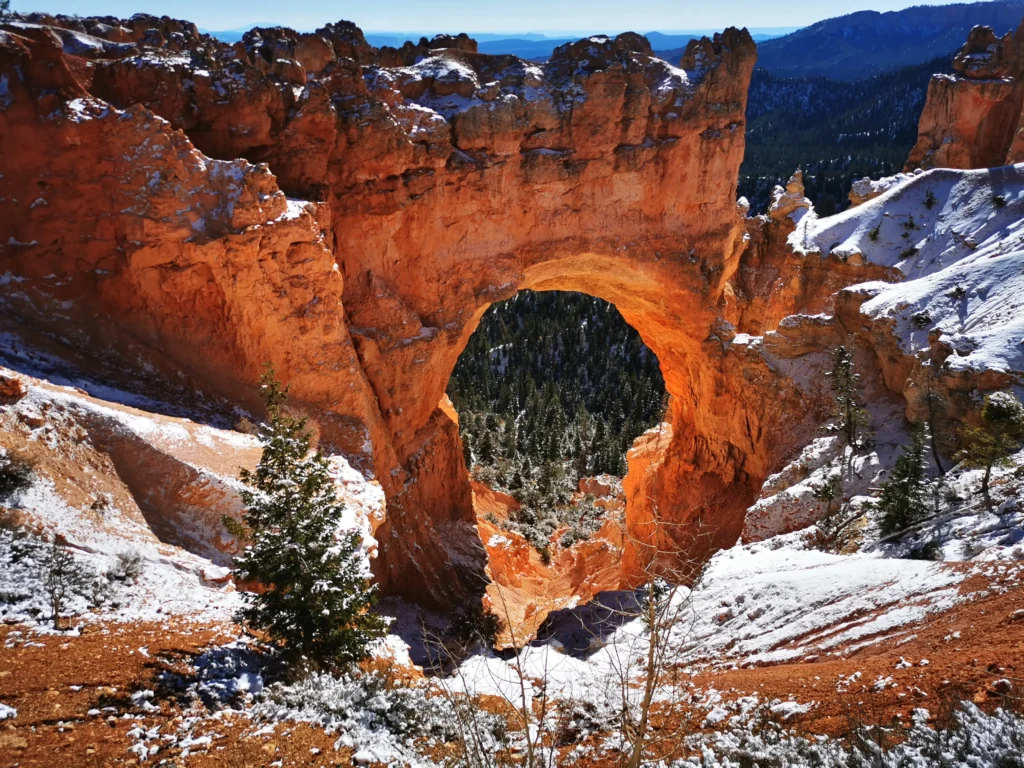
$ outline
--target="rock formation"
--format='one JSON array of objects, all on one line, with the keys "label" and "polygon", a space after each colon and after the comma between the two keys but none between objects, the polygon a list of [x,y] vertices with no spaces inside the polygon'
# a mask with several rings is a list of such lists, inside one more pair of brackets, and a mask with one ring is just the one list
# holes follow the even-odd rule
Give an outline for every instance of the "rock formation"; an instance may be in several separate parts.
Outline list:
[{"label": "rock formation", "polygon": [[[772,360],[798,362],[805,376],[821,375],[828,367],[826,352],[840,343],[853,349],[864,401],[871,407],[874,425],[891,444],[907,440],[904,425],[927,423],[934,437],[934,451],[949,470],[963,424],[976,422],[983,394],[1013,386],[1024,380],[1024,312],[1021,307],[1023,244],[1019,226],[1024,190],[1024,174],[1019,165],[970,171],[939,169],[879,181],[876,186],[885,191],[843,214],[823,219],[807,212],[786,239],[790,258],[837,264],[862,263],[862,274],[877,269],[881,278],[835,290],[825,314],[788,316],[758,342]],[[843,450],[834,437],[823,433],[764,483],[759,499],[747,512],[742,539],[751,542],[802,528],[820,519],[826,507],[814,494]],[[844,477],[844,498],[849,502],[876,487],[888,465],[872,450],[850,459],[860,463],[856,471]],[[997,193],[1005,196],[1002,206],[992,203]]]},{"label": "rock formation", "polygon": [[[780,333],[777,341],[753,341],[791,314],[833,311],[835,291],[848,284],[895,274],[852,253],[802,258],[786,245],[808,207],[799,176],[777,194],[771,215],[749,219],[734,197],[743,148],[746,93],[756,53],[749,34],[734,29],[689,44],[677,68],[655,57],[641,36],[595,37],[561,46],[544,65],[478,53],[469,37],[442,37],[397,49],[373,49],[356,27],[342,21],[307,35],[284,29],[255,29],[233,47],[199,34],[189,23],[141,16],[128,21],[34,17],[0,23],[0,294],[11,317],[109,365],[160,372],[144,388],[183,377],[210,396],[256,410],[255,384],[265,363],[272,362],[295,402],[317,420],[323,443],[378,479],[387,497],[387,518],[375,521],[380,550],[375,572],[387,591],[446,606],[484,592],[489,535],[481,542],[454,412],[444,395],[450,373],[487,307],[524,289],[581,291],[612,302],[658,356],[670,398],[665,427],[640,439],[629,455],[625,521],[612,559],[585,548],[565,553],[570,591],[631,584],[653,559],[668,568],[735,541],[763,480],[806,441],[828,411],[822,385],[792,374],[792,362],[817,342]],[[527,565],[518,549],[497,558],[491,546],[491,579],[513,585]]]},{"label": "rock formation", "polygon": [[907,169],[942,167],[969,169],[995,167],[1024,160],[1024,81],[1024,22],[1015,33],[1008,32],[1000,39],[990,27],[975,27],[952,63],[955,75],[934,75],[929,84],[925,106],[920,119],[918,139],[907,160]]},{"label": "rock formation", "polygon": [[777,330],[772,343],[795,336],[782,321],[791,316],[834,312],[835,293],[848,285],[865,280],[892,279],[896,276],[892,269],[867,262],[858,254],[821,253],[821,259],[808,259],[793,250],[789,242],[799,223],[812,209],[811,202],[805,197],[801,171],[797,170],[785,187],[777,186],[772,194],[768,214],[746,219],[748,243],[737,271],[726,294],[727,307],[723,315],[732,327],[730,335],[738,330],[756,336]]}]

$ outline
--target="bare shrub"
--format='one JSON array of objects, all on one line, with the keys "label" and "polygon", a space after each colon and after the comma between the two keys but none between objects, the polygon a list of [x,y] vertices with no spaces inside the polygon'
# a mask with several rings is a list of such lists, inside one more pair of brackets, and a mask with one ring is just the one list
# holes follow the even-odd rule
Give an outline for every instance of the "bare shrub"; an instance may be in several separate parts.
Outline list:
[{"label": "bare shrub", "polygon": [[137,582],[143,571],[144,562],[142,557],[137,551],[131,550],[118,553],[115,564],[112,569],[108,572],[108,577],[114,581],[132,583]]},{"label": "bare shrub", "polygon": [[73,595],[77,593],[94,594],[96,582],[95,574],[77,561],[64,540],[58,537],[51,543],[45,559],[46,578],[46,586],[50,601],[54,629],[62,630],[62,616],[68,600]]}]

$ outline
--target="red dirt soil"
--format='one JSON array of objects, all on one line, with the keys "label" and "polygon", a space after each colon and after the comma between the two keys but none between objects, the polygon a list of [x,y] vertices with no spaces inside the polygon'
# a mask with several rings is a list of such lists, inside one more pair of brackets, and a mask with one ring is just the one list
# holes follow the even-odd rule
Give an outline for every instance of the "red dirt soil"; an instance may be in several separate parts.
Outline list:
[{"label": "red dirt soil", "polygon": [[[816,702],[810,711],[785,722],[799,732],[841,736],[855,724],[909,723],[912,709],[926,706],[938,723],[958,700],[970,699],[988,709],[1001,705],[1019,708],[1024,675],[1024,620],[1013,616],[1024,608],[1024,585],[1017,576],[992,580],[977,575],[960,587],[974,598],[945,613],[936,614],[909,629],[913,634],[881,642],[846,655],[765,667],[700,672],[692,680],[698,688],[721,690],[725,701],[756,693],[762,701],[793,698],[801,703]],[[236,638],[238,627],[179,624],[85,624],[80,637],[36,636],[24,627],[0,627],[0,701],[18,709],[17,718],[0,723],[0,765],[25,767],[138,765],[127,733],[137,722],[130,715],[143,713],[129,700],[132,691],[156,688],[160,672],[177,668],[207,647]],[[207,718],[191,732],[194,738],[212,732],[213,745],[182,758],[180,748],[163,748],[153,761],[204,768],[215,766],[264,766],[281,760],[281,765],[329,766],[350,764],[350,751],[332,749],[336,737],[308,725],[285,723],[264,729],[244,717]],[[180,705],[166,698],[156,698],[161,712],[145,714],[144,727],[174,733],[184,717]],[[1009,679],[1015,688],[1007,697],[992,688],[997,679]],[[90,708],[116,707],[117,717],[88,715]],[[837,682],[858,672],[862,675],[844,690],[837,690]],[[876,679],[891,677],[895,685],[874,692]],[[912,666],[896,668],[903,658]]]}]

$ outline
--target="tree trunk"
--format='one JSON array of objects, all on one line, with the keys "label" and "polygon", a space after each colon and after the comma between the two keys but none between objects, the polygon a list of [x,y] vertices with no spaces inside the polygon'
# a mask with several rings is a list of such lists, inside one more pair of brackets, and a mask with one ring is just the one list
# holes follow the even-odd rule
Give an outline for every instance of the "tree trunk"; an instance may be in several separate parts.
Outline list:
[{"label": "tree trunk", "polygon": [[929,427],[931,434],[931,446],[934,462],[940,477],[945,477],[946,471],[943,467],[937,445],[934,428],[929,423]]},{"label": "tree trunk", "polygon": [[928,414],[928,427],[930,434],[930,439],[933,459],[940,477],[944,477],[946,472],[942,464],[937,442],[937,431],[935,425],[935,400],[937,396],[933,393],[929,379],[929,386],[927,394]]}]

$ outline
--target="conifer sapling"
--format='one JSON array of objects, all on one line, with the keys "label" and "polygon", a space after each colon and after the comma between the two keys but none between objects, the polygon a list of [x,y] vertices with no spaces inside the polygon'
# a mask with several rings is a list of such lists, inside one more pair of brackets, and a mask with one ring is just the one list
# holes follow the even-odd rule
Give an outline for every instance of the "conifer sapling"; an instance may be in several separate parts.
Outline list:
[{"label": "conifer sapling", "polygon": [[1011,464],[1009,457],[1018,450],[1024,435],[1024,406],[1011,392],[995,392],[986,397],[981,413],[983,425],[966,429],[962,435],[964,447],[955,457],[968,468],[984,470],[981,489],[985,504],[991,506],[990,483],[992,468]]},{"label": "conifer sapling", "polygon": [[372,586],[359,530],[338,530],[345,511],[337,497],[323,452],[310,453],[311,433],[304,418],[296,418],[283,410],[287,397],[270,367],[261,379],[261,390],[267,409],[267,419],[258,432],[264,450],[256,470],[241,470],[247,547],[236,560],[235,578],[261,584],[261,593],[246,593],[240,619],[281,645],[286,655],[321,669],[335,669],[367,657],[369,644],[384,633],[384,620],[369,610],[375,598],[376,585]]},{"label": "conifer sapling", "polygon": [[929,509],[929,497],[927,476],[926,447],[928,436],[927,428],[924,424],[914,425],[911,434],[911,442],[896,461],[889,478],[883,487],[878,506],[882,514],[880,526],[884,534],[894,533],[905,529],[921,521],[927,516]]},{"label": "conifer sapling", "polygon": [[849,447],[858,449],[862,444],[861,430],[869,425],[867,413],[859,403],[857,388],[860,376],[855,372],[852,351],[842,345],[833,349],[832,362],[832,369],[828,372],[837,408],[838,423],[837,427]]}]

